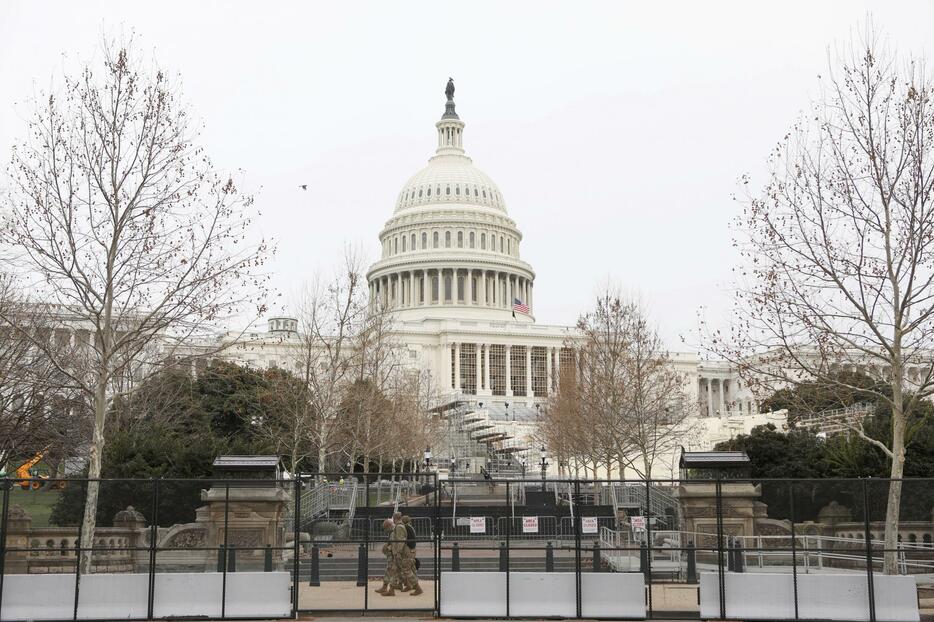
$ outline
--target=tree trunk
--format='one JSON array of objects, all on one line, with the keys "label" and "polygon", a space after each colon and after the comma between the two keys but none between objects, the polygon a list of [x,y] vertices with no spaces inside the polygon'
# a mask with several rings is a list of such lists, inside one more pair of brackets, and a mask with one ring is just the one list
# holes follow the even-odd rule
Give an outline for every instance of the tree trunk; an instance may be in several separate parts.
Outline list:
[{"label": "tree trunk", "polygon": [[900,505],[905,457],[905,421],[901,396],[901,387],[899,382],[894,382],[893,387],[893,400],[895,404],[892,409],[893,427],[892,461],[888,494],[884,534],[884,544],[885,548],[883,574],[898,574],[897,556],[900,510]]},{"label": "tree trunk", "polygon": [[[105,443],[104,428],[107,407],[105,378],[101,378],[96,389],[94,401],[94,422],[92,439],[89,456],[88,485],[80,536],[80,546],[89,548],[93,546],[100,484],[99,480],[102,468],[102,455]],[[80,569],[83,574],[90,574],[92,567],[92,553],[89,549],[80,552]]]}]

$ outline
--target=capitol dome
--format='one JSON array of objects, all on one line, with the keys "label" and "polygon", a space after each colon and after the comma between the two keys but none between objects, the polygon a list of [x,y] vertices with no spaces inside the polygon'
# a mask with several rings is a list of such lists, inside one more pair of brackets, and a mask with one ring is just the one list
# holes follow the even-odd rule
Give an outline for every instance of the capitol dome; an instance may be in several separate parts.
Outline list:
[{"label": "capitol dome", "polygon": [[368,271],[371,298],[375,303],[399,312],[404,320],[432,317],[454,317],[472,319],[514,319],[524,322],[532,322],[532,291],[534,273],[530,265],[521,260],[519,252],[522,236],[514,221],[508,217],[502,193],[490,177],[475,166],[465,152],[463,144],[464,123],[456,113],[453,98],[453,83],[449,82],[445,112],[436,125],[437,147],[428,165],[409,178],[398,195],[393,215],[380,233],[382,256]]}]

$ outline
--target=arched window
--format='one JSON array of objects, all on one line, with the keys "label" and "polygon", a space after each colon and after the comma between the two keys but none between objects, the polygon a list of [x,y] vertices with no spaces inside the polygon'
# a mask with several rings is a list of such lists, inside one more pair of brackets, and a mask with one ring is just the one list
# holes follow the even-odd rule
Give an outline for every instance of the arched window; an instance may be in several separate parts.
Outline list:
[{"label": "arched window", "polygon": [[427,196],[430,197],[431,197],[431,189],[429,186],[427,189]]},{"label": "arched window", "polygon": [[415,252],[416,248],[416,234],[412,232],[410,239],[410,250]]},{"label": "arched window", "polygon": [[449,196],[451,194],[451,190],[449,185],[448,187],[447,185],[445,194]]},{"label": "arched window", "polygon": [[463,232],[458,230],[457,235],[457,247],[459,248],[463,248]]},{"label": "arched window", "polygon": [[474,187],[474,197],[477,197],[478,195],[478,191],[476,187]]},{"label": "arched window", "polygon": [[428,248],[427,235],[426,231],[421,234],[421,247],[423,250]]},{"label": "arched window", "polygon": [[446,275],[444,278],[444,302],[451,302],[452,294],[452,279],[450,275]]},{"label": "arched window", "polygon": [[480,238],[480,247],[482,250],[486,250],[486,235],[485,233],[481,233]]},{"label": "arched window", "polygon": [[394,247],[393,254],[398,253],[399,247],[398,241],[399,243],[398,237],[397,237],[395,238],[394,239]]},{"label": "arched window", "polygon": [[458,197],[460,194],[459,189],[459,185],[456,185],[455,188],[455,193]]},{"label": "arched window", "polygon": [[403,235],[402,238],[402,252],[406,252],[406,236]]},{"label": "arched window", "polygon": [[469,246],[471,249],[475,248],[475,234],[472,230],[469,234]]},{"label": "arched window", "polygon": [[439,299],[439,280],[437,274],[431,276],[431,303],[437,303]]},{"label": "arched window", "polygon": [[485,200],[487,198],[486,191],[484,188],[482,191],[482,196]]},{"label": "arched window", "polygon": [[500,235],[499,242],[499,249],[500,253],[504,253],[504,237]]},{"label": "arched window", "polygon": [[419,198],[423,197],[422,196],[422,191],[423,193],[422,189],[419,189],[418,194]]},{"label": "arched window", "polygon": [[451,232],[446,230],[445,235],[445,247],[450,249],[451,245]]},{"label": "arched window", "polygon": [[507,254],[512,254],[511,249],[511,238],[509,239],[507,239]]},{"label": "arched window", "polygon": [[439,245],[439,234],[436,230],[434,233],[433,231],[433,247],[438,249]]}]

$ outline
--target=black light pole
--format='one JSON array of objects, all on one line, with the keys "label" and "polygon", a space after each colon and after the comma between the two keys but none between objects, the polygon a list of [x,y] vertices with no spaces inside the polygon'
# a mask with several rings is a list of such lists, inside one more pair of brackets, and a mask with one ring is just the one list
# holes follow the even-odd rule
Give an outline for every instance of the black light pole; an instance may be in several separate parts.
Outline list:
[{"label": "black light pole", "polygon": [[520,463],[522,474],[523,481],[526,477],[526,475],[527,461],[525,457],[521,457],[523,458],[520,458]]},{"label": "black light pole", "polygon": [[546,470],[548,466],[547,457],[547,452],[545,446],[543,445],[540,450],[541,462],[541,468],[542,490],[543,494],[546,490]]},{"label": "black light pole", "polygon": [[424,470],[426,474],[425,483],[426,488],[429,482],[429,475],[431,464],[432,453],[430,447],[427,445],[424,454]]},{"label": "black light pole", "polygon": [[454,475],[456,470],[457,462],[456,458],[452,456],[450,459],[450,476],[453,478]]}]

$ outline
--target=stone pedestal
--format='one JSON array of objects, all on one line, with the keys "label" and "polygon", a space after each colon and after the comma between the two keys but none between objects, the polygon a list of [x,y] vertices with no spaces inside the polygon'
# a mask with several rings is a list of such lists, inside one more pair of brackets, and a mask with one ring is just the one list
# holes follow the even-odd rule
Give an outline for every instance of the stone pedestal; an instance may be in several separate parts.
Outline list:
[{"label": "stone pedestal", "polygon": [[[262,570],[266,545],[274,548],[285,546],[285,532],[292,530],[292,525],[284,525],[286,510],[290,500],[289,492],[278,486],[271,484],[267,486],[229,486],[229,496],[226,489],[222,484],[202,492],[202,500],[207,504],[196,510],[196,522],[205,527],[205,546],[217,549],[225,543],[225,505],[226,509],[226,548],[235,550],[237,570]],[[282,558],[282,550],[272,550],[274,564]]]},{"label": "stone pedestal", "polygon": [[[723,530],[723,536],[749,536],[756,535],[756,520],[766,517],[767,506],[758,500],[761,496],[761,487],[747,482],[722,481],[720,486]],[[697,536],[696,546],[703,547],[716,546],[717,522],[717,487],[715,483],[707,482],[687,482],[682,483],[677,490],[677,494],[681,508],[684,531],[712,535],[708,537]]]},{"label": "stone pedestal", "polygon": [[7,552],[4,569],[5,574],[26,574],[28,570],[28,553],[29,541],[32,519],[20,505],[11,505],[8,510],[6,544],[7,549],[22,549],[20,550]]}]

